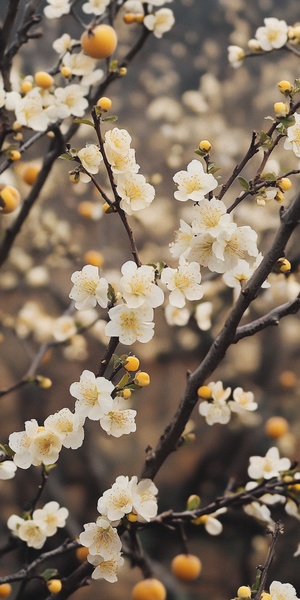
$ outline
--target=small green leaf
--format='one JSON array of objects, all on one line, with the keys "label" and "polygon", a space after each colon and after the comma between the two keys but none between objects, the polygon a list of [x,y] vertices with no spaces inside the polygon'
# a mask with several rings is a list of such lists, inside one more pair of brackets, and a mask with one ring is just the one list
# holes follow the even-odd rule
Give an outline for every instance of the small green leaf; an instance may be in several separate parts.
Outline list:
[{"label": "small green leaf", "polygon": [[263,176],[261,178],[263,181],[270,182],[276,181],[278,179],[278,175],[277,175],[273,172],[268,172],[270,173],[263,174]]},{"label": "small green leaf", "polygon": [[249,191],[250,187],[249,182],[244,178],[240,176],[239,175],[238,180],[241,186],[244,191]]},{"label": "small green leaf", "polygon": [[73,159],[70,154],[66,153],[64,153],[60,155],[59,158],[65,160],[73,160]]},{"label": "small green leaf", "polygon": [[119,382],[116,387],[116,392],[119,389],[121,389],[126,386],[130,378],[130,375],[127,373],[125,373]]},{"label": "small green leaf", "polygon": [[300,90],[300,79],[298,78],[297,78],[294,83],[294,93],[298,93]]},{"label": "small green leaf", "polygon": [[91,121],[87,119],[76,118],[75,120],[74,118],[74,123],[83,124],[85,124],[93,127],[94,129],[94,123]]},{"label": "small green leaf", "polygon": [[45,569],[41,574],[41,576],[46,582],[52,579],[57,577],[59,572],[58,571],[57,569],[53,568],[47,568],[49,569]]},{"label": "small green leaf", "polygon": [[112,116],[108,116],[101,118],[102,122],[109,122],[113,123],[117,121],[118,119],[119,118],[115,115],[110,115]]},{"label": "small green leaf", "polygon": [[115,304],[116,302],[116,295],[114,287],[110,284],[108,284],[108,289],[107,296],[110,303]]}]

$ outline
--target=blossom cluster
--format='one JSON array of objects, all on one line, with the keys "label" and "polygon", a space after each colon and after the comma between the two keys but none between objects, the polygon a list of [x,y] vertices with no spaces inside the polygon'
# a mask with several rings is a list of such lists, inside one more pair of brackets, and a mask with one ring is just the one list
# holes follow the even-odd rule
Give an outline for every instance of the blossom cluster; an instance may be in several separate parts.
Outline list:
[{"label": "blossom cluster", "polygon": [[139,481],[137,477],[119,476],[110,489],[105,491],[98,501],[97,509],[100,514],[96,522],[84,524],[84,531],[79,535],[79,540],[82,545],[88,548],[89,552],[87,559],[95,568],[91,577],[95,579],[103,578],[110,582],[117,582],[117,573],[119,568],[124,562],[121,552],[122,544],[117,529],[118,525],[125,516],[130,521],[148,522],[157,515],[157,497],[158,489],[150,479],[143,479]]},{"label": "blossom cluster", "polygon": [[[235,388],[232,395],[233,399],[229,400],[232,391],[230,387],[224,389],[221,381],[211,382],[206,386],[204,386],[205,391],[209,398],[199,403],[199,412],[201,416],[204,416],[208,425],[212,425],[216,423],[227,424],[230,420],[232,412],[242,416],[257,409],[257,403],[254,399],[254,394],[250,391],[246,392],[240,387]],[[200,397],[203,388],[199,388]]]},{"label": "blossom cluster", "polygon": [[[280,20],[274,17],[269,17],[264,19],[264,26],[260,26],[256,31],[254,38],[249,40],[248,43],[249,50],[257,52],[265,51],[266,52],[281,48],[289,41],[293,41],[298,44],[300,40],[298,28],[294,26],[289,27],[284,20]],[[234,68],[238,68],[242,63],[246,55],[245,51],[239,46],[232,45],[228,47],[228,55],[229,61]]]},{"label": "blossom cluster", "polygon": [[35,509],[30,515],[28,514],[25,519],[13,513],[9,518],[7,524],[13,535],[26,543],[28,547],[39,549],[43,547],[47,538],[53,536],[57,531],[57,529],[65,527],[69,512],[66,507],[60,507],[56,501],[50,501],[40,509]]}]

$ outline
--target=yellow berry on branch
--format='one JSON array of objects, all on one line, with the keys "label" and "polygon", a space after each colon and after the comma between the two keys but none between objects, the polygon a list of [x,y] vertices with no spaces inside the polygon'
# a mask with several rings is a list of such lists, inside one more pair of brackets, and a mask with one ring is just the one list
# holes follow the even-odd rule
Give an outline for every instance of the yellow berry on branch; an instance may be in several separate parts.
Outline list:
[{"label": "yellow berry on branch", "polygon": [[265,432],[267,436],[273,439],[276,439],[281,437],[287,433],[289,429],[289,425],[287,420],[283,417],[279,416],[272,416],[266,421],[265,426]]},{"label": "yellow berry on branch", "polygon": [[0,207],[2,214],[9,214],[15,211],[18,207],[20,203],[20,195],[19,191],[15,187],[8,185],[3,185],[0,189],[0,197],[1,201],[0,203]]},{"label": "yellow berry on branch", "polygon": [[52,86],[54,82],[54,80],[52,76],[48,73],[44,71],[40,71],[35,74],[34,79],[36,85],[44,89],[46,89]]},{"label": "yellow berry on branch", "polygon": [[150,383],[150,377],[148,373],[140,371],[135,375],[134,382],[137,385],[141,387],[145,387],[149,385]]},{"label": "yellow berry on branch", "polygon": [[166,589],[162,582],[155,578],[148,578],[141,581],[136,584],[133,588],[131,598],[132,596],[132,600],[165,600],[167,595]]},{"label": "yellow berry on branch", "polygon": [[107,111],[111,109],[112,103],[111,99],[107,97],[101,97],[97,102],[97,106],[102,110]]},{"label": "yellow berry on branch", "polygon": [[51,594],[56,594],[60,592],[62,588],[62,584],[61,580],[57,579],[51,579],[47,581],[47,587]]},{"label": "yellow berry on branch", "polygon": [[237,591],[237,597],[243,599],[250,599],[251,597],[251,590],[249,586],[247,586],[243,585],[245,586],[240,586]]},{"label": "yellow berry on branch", "polygon": [[12,590],[12,586],[8,583],[2,583],[4,584],[0,584],[0,598],[5,598],[9,596],[11,594]]},{"label": "yellow berry on branch", "polygon": [[25,183],[29,185],[33,185],[35,182],[37,178],[40,171],[40,167],[36,164],[28,164],[23,170],[22,174],[22,178]]},{"label": "yellow berry on branch", "polygon": [[205,386],[200,386],[197,391],[197,395],[202,398],[206,399],[210,399],[212,395],[211,390],[209,387],[204,385]]},{"label": "yellow berry on branch", "polygon": [[105,24],[99,24],[91,30],[84,31],[81,37],[81,47],[85,54],[96,59],[101,59],[110,57],[114,52],[117,46],[117,34],[112,26]]},{"label": "yellow berry on branch", "polygon": [[196,579],[200,575],[202,568],[202,563],[200,559],[196,555],[190,554],[179,554],[174,557],[171,564],[171,568],[174,575],[179,579],[185,581],[192,581]]},{"label": "yellow berry on branch", "polygon": [[140,363],[139,359],[135,356],[128,356],[124,365],[124,368],[128,371],[137,371],[139,367]]}]

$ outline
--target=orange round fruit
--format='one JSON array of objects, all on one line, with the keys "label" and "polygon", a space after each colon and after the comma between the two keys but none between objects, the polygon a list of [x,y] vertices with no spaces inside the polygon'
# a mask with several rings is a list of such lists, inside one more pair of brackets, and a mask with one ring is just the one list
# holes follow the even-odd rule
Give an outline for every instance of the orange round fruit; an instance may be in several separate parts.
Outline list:
[{"label": "orange round fruit", "polygon": [[192,581],[198,577],[201,572],[202,568],[202,564],[199,558],[192,554],[179,554],[174,557],[171,564],[171,568],[174,575],[179,579],[185,581]]},{"label": "orange round fruit", "polygon": [[89,553],[89,549],[87,547],[81,546],[76,549],[76,556],[79,562],[85,562]]},{"label": "orange round fruit", "polygon": [[124,369],[128,371],[137,371],[139,367],[140,363],[139,359],[137,357],[133,356],[128,356],[124,365]]},{"label": "orange round fruit", "polygon": [[132,591],[132,600],[165,600],[167,595],[166,589],[164,585],[157,579],[153,578],[149,578],[137,583],[134,587]]},{"label": "orange round fruit", "polygon": [[38,165],[34,164],[28,164],[24,169],[22,174],[22,178],[25,183],[29,185],[33,185],[35,182],[40,171],[40,167]]},{"label": "orange round fruit", "polygon": [[106,24],[101,24],[96,26],[91,30],[85,30],[81,37],[81,45],[85,54],[96,59],[101,59],[110,57],[114,52],[117,46],[117,36],[114,28]]},{"label": "orange round fruit", "polygon": [[52,86],[54,82],[53,76],[44,71],[38,71],[40,72],[36,72],[34,78],[36,85],[44,89],[46,89]]},{"label": "orange round fruit", "polygon": [[8,583],[2,583],[4,584],[0,584],[0,598],[5,598],[10,595],[10,594],[12,590],[12,586]]},{"label": "orange round fruit", "polygon": [[61,580],[57,579],[52,579],[47,581],[47,587],[51,594],[56,594],[60,592],[62,588],[62,584]]},{"label": "orange round fruit", "polygon": [[1,199],[4,203],[4,205],[1,209],[2,214],[9,214],[13,212],[18,208],[20,201],[20,196],[19,191],[15,187],[8,185],[2,185],[0,191],[0,195]]},{"label": "orange round fruit", "polygon": [[267,435],[271,438],[276,439],[281,437],[287,433],[289,429],[289,425],[287,421],[284,417],[278,416],[273,416],[268,419],[265,424],[265,431]]},{"label": "orange round fruit", "polygon": [[89,250],[85,252],[84,257],[86,263],[96,266],[100,268],[103,266],[104,261],[104,257],[102,253],[96,250]]}]

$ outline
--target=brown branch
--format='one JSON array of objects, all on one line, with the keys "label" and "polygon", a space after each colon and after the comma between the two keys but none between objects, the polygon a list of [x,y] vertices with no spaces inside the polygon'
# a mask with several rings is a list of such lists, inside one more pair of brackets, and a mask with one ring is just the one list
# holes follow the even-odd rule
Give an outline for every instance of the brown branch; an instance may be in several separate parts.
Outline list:
[{"label": "brown branch", "polygon": [[198,400],[197,390],[213,372],[222,360],[231,344],[235,342],[235,338],[240,320],[251,303],[256,297],[259,290],[279,258],[284,255],[284,250],[288,241],[297,225],[300,219],[300,193],[287,210],[280,210],[281,222],[272,245],[269,251],[248,282],[226,321],[224,326],[220,333],[214,341],[204,359],[192,374],[188,373],[186,387],[178,408],[172,420],[165,430],[158,442],[156,449],[148,453],[142,472],[142,477],[154,478],[157,473],[167,458],[176,448],[183,431]]},{"label": "brown branch", "polygon": [[284,317],[292,314],[296,314],[300,309],[300,295],[293,300],[286,303],[275,308],[268,313],[262,317],[255,320],[248,324],[238,327],[232,343],[236,343],[243,338],[251,336],[264,329],[270,326],[275,326],[279,325],[280,320]]},{"label": "brown branch", "polygon": [[260,600],[262,593],[264,590],[267,577],[271,564],[275,555],[275,549],[278,539],[279,535],[280,535],[284,532],[282,523],[279,521],[275,523],[275,532],[270,532],[272,535],[272,541],[268,553],[266,561],[264,566],[258,567],[261,572],[260,583],[253,600]]}]

